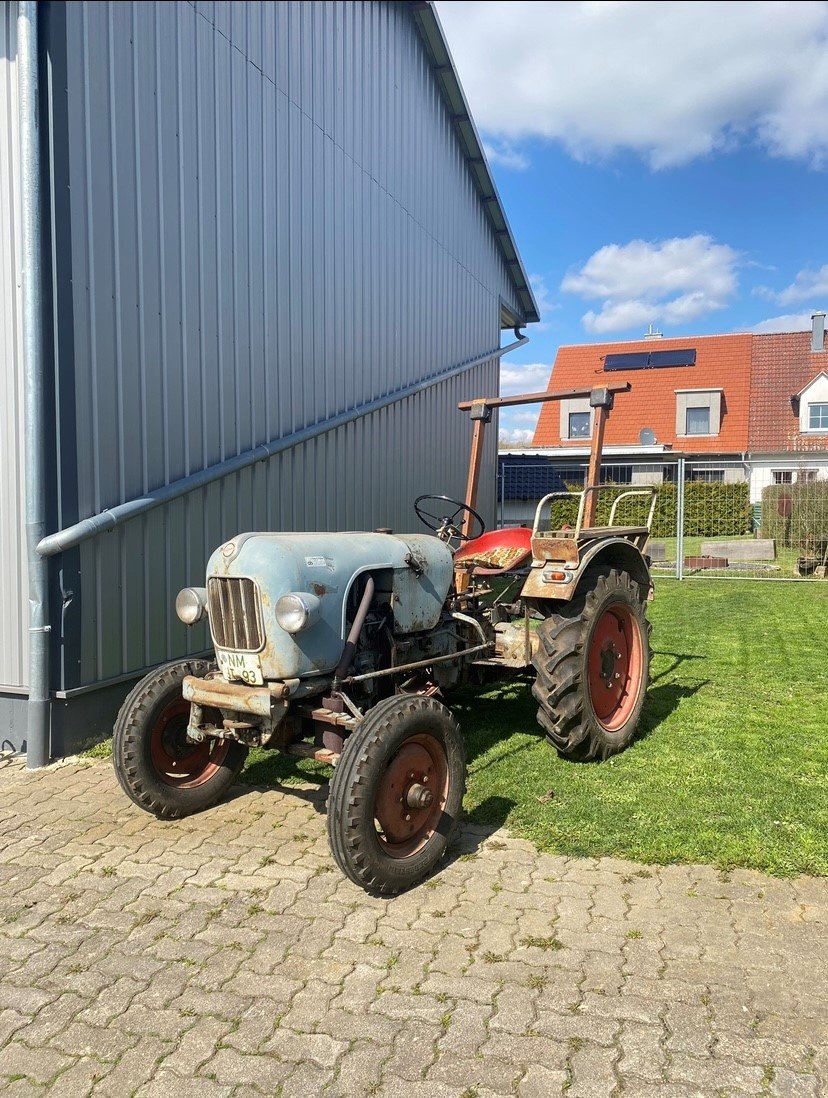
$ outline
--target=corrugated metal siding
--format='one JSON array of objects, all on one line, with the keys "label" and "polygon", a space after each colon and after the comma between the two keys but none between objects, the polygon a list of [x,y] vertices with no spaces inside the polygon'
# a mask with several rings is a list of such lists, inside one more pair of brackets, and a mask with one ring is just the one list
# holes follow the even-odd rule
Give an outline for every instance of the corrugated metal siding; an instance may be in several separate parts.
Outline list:
[{"label": "corrugated metal siding", "polygon": [[[78,517],[83,517],[472,357],[499,343],[500,296],[517,309],[513,291],[407,9],[399,3],[278,3],[274,4],[71,4],[66,7]],[[93,541],[80,549],[81,599],[68,613],[81,613],[81,683],[116,676],[200,645],[170,615],[175,590],[202,575],[206,554],[219,540],[245,527],[318,528],[413,525],[411,503],[417,491],[462,491],[469,428],[455,401],[497,388],[495,363],[421,394]]]},{"label": "corrugated metal siding", "polygon": [[19,349],[22,320],[22,304],[19,248],[21,227],[18,182],[19,157],[16,70],[16,32],[17,4],[0,0],[0,563],[0,687],[21,688],[27,686],[27,644],[26,601],[27,585],[23,480],[23,380]]}]

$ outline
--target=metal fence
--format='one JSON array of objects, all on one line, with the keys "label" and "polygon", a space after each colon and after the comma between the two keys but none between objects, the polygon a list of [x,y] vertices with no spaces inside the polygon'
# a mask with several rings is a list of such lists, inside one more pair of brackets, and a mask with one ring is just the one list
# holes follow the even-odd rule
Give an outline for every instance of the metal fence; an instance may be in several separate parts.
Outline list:
[{"label": "metal fence", "polygon": [[[828,476],[822,470],[777,462],[778,468],[748,461],[694,461],[683,457],[646,462],[610,461],[603,464],[601,479],[605,485],[597,523],[621,490],[652,485],[657,488],[657,500],[648,548],[655,576],[681,579],[704,578],[820,581],[828,574]],[[583,488],[588,464],[576,461],[565,464],[501,456],[498,474],[499,525],[532,525],[538,501],[547,493]],[[633,526],[645,522],[643,496],[621,501],[616,523]],[[556,505],[553,521],[567,522],[570,518],[566,502]]]}]

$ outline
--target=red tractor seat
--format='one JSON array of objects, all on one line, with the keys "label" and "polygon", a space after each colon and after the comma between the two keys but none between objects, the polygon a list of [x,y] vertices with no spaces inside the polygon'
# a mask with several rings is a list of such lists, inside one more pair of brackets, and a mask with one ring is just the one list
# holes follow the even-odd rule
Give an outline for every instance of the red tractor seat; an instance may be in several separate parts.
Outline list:
[{"label": "red tractor seat", "polygon": [[474,572],[479,575],[497,575],[514,569],[524,564],[531,556],[531,529],[527,527],[513,527],[488,531],[477,538],[461,545],[454,554],[455,563],[475,563]]}]

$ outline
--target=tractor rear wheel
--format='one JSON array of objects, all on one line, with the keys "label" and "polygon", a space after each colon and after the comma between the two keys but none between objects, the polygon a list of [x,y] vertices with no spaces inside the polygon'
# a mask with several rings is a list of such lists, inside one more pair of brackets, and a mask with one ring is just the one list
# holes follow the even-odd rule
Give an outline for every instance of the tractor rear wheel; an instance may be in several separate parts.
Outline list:
[{"label": "tractor rear wheel", "polygon": [[[190,660],[165,665],[151,672],[135,686],[124,702],[116,720],[113,739],[113,763],[120,785],[135,804],[160,818],[177,819],[210,807],[226,793],[235,781],[247,757],[248,747],[235,741],[208,738],[199,743],[188,741],[186,731],[189,723],[190,705],[182,696],[182,682],[187,675],[202,677],[215,666],[204,660]],[[221,712],[206,709],[206,717],[220,724]]]},{"label": "tractor rear wheel", "polygon": [[333,857],[344,874],[367,891],[379,895],[396,895],[423,881],[444,854],[459,819],[465,787],[466,766],[464,745],[457,722],[449,710],[433,698],[415,695],[396,695],[378,703],[348,738],[330,784],[327,809],[327,829]]},{"label": "tractor rear wheel", "polygon": [[573,600],[549,616],[539,628],[539,646],[533,661],[537,675],[532,691],[539,704],[538,720],[548,739],[561,756],[582,761],[604,759],[625,749],[635,734],[645,698],[650,659],[649,640],[650,626],[645,615],[645,602],[640,585],[625,571],[605,567],[588,570],[581,591]]}]

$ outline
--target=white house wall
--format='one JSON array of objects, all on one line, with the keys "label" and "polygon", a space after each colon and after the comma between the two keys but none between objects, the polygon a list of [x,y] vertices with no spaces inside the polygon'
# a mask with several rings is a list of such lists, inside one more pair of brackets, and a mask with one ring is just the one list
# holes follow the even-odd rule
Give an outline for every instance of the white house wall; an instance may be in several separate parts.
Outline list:
[{"label": "white house wall", "polygon": [[818,480],[828,480],[828,452],[818,454],[810,454],[792,455],[788,453],[776,456],[770,455],[750,458],[750,498],[752,503],[761,503],[764,488],[774,483],[774,471],[790,471],[795,482],[799,471],[816,471]]}]

